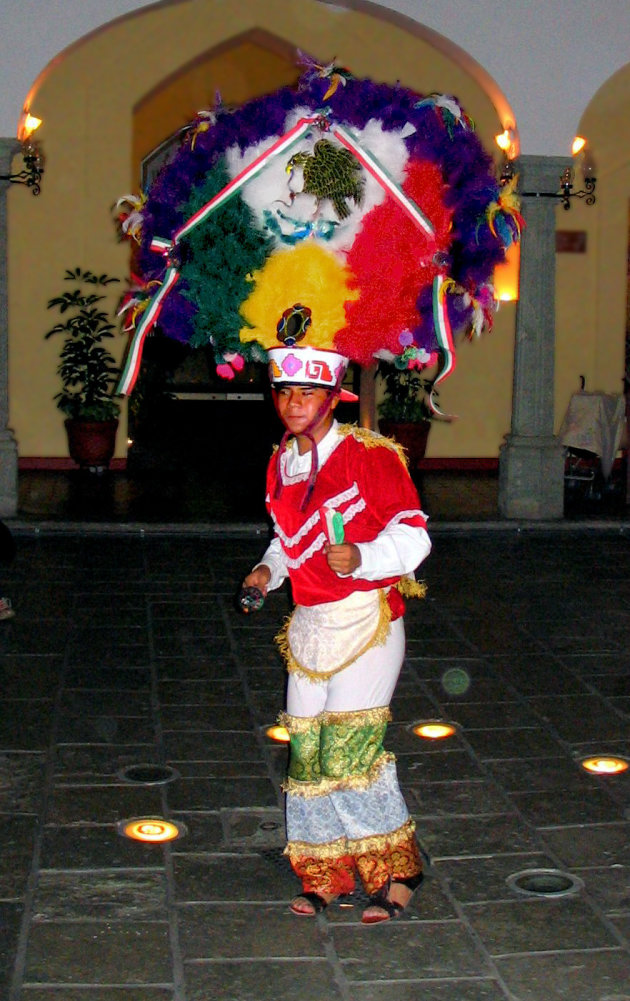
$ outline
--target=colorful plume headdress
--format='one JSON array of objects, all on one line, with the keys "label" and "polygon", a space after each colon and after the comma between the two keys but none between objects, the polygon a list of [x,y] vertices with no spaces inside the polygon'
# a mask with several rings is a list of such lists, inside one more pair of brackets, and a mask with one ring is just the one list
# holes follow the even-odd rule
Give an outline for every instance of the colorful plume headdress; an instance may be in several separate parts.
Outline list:
[{"label": "colorful plume headdress", "polygon": [[399,368],[419,368],[440,361],[437,383],[455,367],[454,335],[491,325],[493,308],[492,275],[510,242],[519,238],[520,218],[512,201],[502,200],[491,157],[484,151],[471,123],[454,99],[438,95],[423,98],[410,90],[353,78],[348,72],[312,65],[295,89],[284,88],[234,109],[200,113],[186,132],[181,147],[142,197],[125,196],[118,204],[121,228],[139,244],[136,263],[139,276],[124,305],[132,337],[118,392],[129,393],[138,374],[144,339],[158,319],[162,333],[195,347],[211,345],[219,375],[230,378],[248,361],[266,362],[269,348],[296,345],[332,350],[364,366],[376,359],[392,360]]}]

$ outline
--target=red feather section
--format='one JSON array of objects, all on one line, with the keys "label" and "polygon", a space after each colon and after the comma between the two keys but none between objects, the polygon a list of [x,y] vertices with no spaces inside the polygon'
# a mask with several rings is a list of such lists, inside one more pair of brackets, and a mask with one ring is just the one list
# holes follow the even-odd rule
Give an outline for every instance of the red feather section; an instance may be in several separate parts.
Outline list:
[{"label": "red feather section", "polygon": [[396,354],[401,354],[400,333],[417,330],[420,319],[415,305],[422,289],[433,282],[440,269],[432,260],[437,251],[448,251],[452,212],[443,205],[445,187],[439,167],[426,162],[408,163],[403,190],[418,205],[433,227],[435,235],[432,239],[409,217],[391,195],[368,213],[347,257],[347,262],[355,278],[349,284],[360,291],[360,297],[355,301],[345,303],[347,325],[335,335],[335,349],[365,365],[371,364],[375,350],[387,349]]}]

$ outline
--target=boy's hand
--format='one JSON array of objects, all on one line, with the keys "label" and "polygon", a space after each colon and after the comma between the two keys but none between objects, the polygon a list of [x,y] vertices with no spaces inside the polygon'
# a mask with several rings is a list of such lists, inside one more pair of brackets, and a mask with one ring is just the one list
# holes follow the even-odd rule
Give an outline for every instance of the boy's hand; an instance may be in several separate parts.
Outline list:
[{"label": "boy's hand", "polygon": [[324,552],[329,566],[337,575],[349,575],[361,565],[360,551],[357,546],[353,544],[342,543],[344,544],[333,545],[327,544],[324,548]]},{"label": "boy's hand", "polygon": [[269,567],[262,563],[246,576],[243,581],[243,587],[256,587],[266,596],[271,574]]}]

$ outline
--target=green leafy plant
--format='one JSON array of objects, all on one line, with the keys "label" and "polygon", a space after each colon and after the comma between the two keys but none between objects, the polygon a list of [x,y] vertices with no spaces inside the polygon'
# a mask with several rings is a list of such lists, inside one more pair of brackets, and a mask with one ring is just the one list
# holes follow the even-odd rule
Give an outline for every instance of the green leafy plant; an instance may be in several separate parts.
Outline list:
[{"label": "green leafy plant", "polygon": [[428,398],[433,385],[433,380],[422,376],[417,369],[398,368],[392,363],[382,361],[378,364],[376,375],[382,379],[385,389],[385,395],[378,407],[379,415],[384,419],[401,423],[418,423],[432,420],[435,416],[428,403]]},{"label": "green leafy plant", "polygon": [[64,338],[57,371],[61,379],[62,389],[54,398],[58,407],[67,417],[87,421],[107,421],[116,419],[121,407],[112,394],[119,370],[114,358],[102,342],[114,336],[115,327],[106,311],[99,305],[106,296],[97,291],[120,280],[105,274],[97,275],[90,271],[77,268],[65,272],[65,281],[73,282],[75,287],[59,296],[50,299],[46,308],[58,311],[62,319],[45,334],[45,340],[60,333]]}]

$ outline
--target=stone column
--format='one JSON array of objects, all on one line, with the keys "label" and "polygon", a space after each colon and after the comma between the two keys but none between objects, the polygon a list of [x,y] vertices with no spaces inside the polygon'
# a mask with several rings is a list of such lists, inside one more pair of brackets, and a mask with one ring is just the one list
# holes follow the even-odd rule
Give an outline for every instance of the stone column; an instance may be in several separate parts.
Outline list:
[{"label": "stone column", "polygon": [[518,162],[523,215],[526,222],[521,244],[520,289],[517,308],[511,432],[506,437],[499,456],[499,514],[505,518],[536,520],[562,518],[564,506],[564,454],[562,445],[554,433],[555,280],[555,234],[558,199],[544,196],[559,191],[561,173],[571,162],[570,157],[522,156]]},{"label": "stone column", "polygon": [[[13,433],[9,426],[8,361],[8,273],[7,250],[7,202],[6,197],[10,182],[0,180],[0,516],[10,517],[16,514],[18,501],[18,463],[17,444]],[[18,140],[0,137],[0,175],[8,175],[11,171],[12,158],[19,147]]]}]

